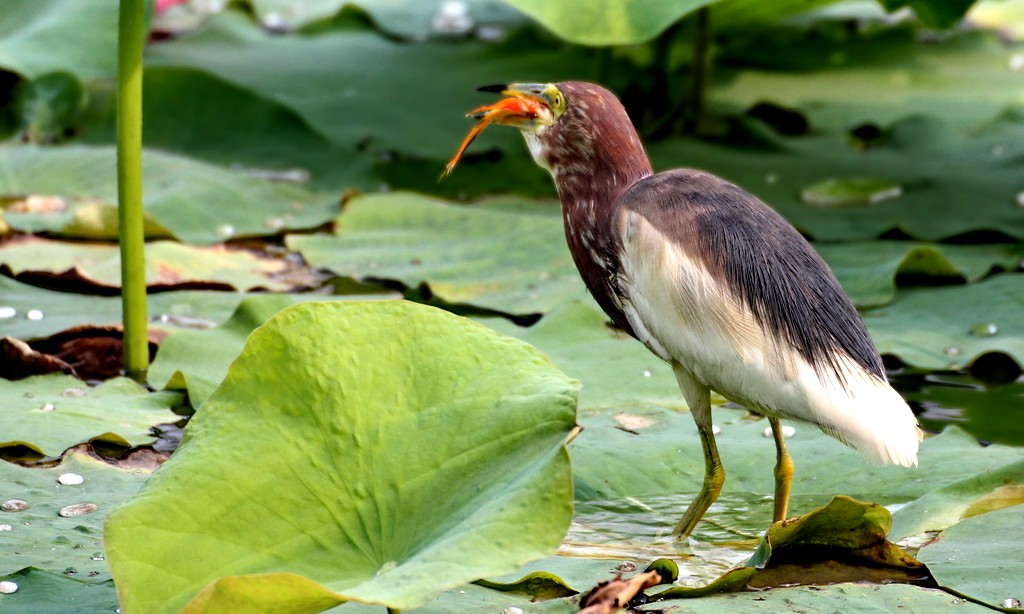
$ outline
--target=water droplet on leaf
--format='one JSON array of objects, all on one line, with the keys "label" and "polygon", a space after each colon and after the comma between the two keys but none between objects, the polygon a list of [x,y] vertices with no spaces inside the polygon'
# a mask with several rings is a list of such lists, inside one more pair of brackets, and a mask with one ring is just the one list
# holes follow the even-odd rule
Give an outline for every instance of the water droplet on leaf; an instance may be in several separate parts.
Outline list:
[{"label": "water droplet on leaf", "polygon": [[1009,609],[1013,609],[1020,608],[1022,604],[1020,600],[1015,598],[1006,598],[1001,603],[1001,607]]},{"label": "water droplet on leaf", "polygon": [[31,321],[38,321],[43,320],[45,316],[44,312],[38,309],[30,309],[26,314],[26,318]]},{"label": "water droplet on leaf", "polygon": [[631,572],[636,571],[637,567],[635,563],[631,561],[623,561],[616,566],[616,570],[622,572]]},{"label": "water droplet on leaf", "polygon": [[10,499],[1,504],[0,505],[0,511],[13,513],[26,510],[29,506],[26,501],[19,499]]},{"label": "water droplet on leaf", "polygon": [[83,483],[84,479],[81,475],[73,473],[63,473],[58,478],[58,483],[65,485],[79,485]]},{"label": "water droplet on leaf", "polygon": [[72,567],[68,567],[63,571],[64,575],[76,575],[78,572],[76,568]]},{"label": "water droplet on leaf", "polygon": [[17,315],[17,311],[14,307],[8,306],[0,306],[0,319],[9,319],[14,317]]},{"label": "water droplet on leaf", "polygon": [[646,378],[648,378],[652,376],[652,372],[649,370],[645,369],[643,372],[643,376]]},{"label": "water droplet on leaf", "polygon": [[75,398],[84,396],[85,392],[82,388],[72,387],[64,390],[60,395],[64,397]]},{"label": "water droplet on leaf", "polygon": [[899,197],[903,194],[903,188],[898,184],[888,181],[871,178],[854,178],[842,179],[830,178],[815,183],[805,188],[801,193],[801,199],[806,203],[813,206],[825,208],[870,205]]},{"label": "water droplet on leaf", "polygon": [[998,332],[998,327],[993,323],[980,323],[973,326],[968,332],[973,336],[982,337],[995,336]]},{"label": "water droplet on leaf", "polygon": [[54,404],[50,403],[45,403],[40,409],[41,411],[46,412],[51,412],[55,410],[55,408]]},{"label": "water droplet on leaf", "polygon": [[96,561],[104,561],[105,557],[104,553],[100,552],[96,552],[91,556],[91,560]]},{"label": "water droplet on leaf", "polygon": [[0,524],[0,532],[13,531],[13,526],[9,524]]},{"label": "water droplet on leaf", "polygon": [[960,354],[960,349],[956,347],[950,346],[952,347],[948,347],[944,350],[944,354],[948,356],[956,356]]},{"label": "water droplet on leaf", "polygon": [[18,589],[18,585],[14,582],[10,581],[0,581],[0,594],[11,594],[15,593]]},{"label": "water droplet on leaf", "polygon": [[234,236],[236,232],[234,226],[230,224],[222,224],[217,226],[214,230],[214,234],[218,237],[222,239],[228,239]]},{"label": "water droplet on leaf", "polygon": [[80,503],[66,506],[60,509],[59,516],[67,518],[81,516],[97,511],[99,509],[98,505],[91,503]]}]

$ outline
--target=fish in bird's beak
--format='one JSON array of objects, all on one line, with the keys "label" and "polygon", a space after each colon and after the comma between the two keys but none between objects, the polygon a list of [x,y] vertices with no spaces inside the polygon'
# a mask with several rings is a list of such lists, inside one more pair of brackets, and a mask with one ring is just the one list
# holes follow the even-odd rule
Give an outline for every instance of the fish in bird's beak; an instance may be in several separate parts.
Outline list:
[{"label": "fish in bird's beak", "polygon": [[555,86],[548,84],[514,84],[510,85],[493,85],[481,87],[478,91],[501,93],[507,97],[494,104],[479,107],[466,115],[480,120],[470,131],[453,157],[447,164],[441,176],[442,179],[452,172],[471,142],[491,123],[513,126],[525,130],[534,130],[554,123],[557,116],[550,91]]}]

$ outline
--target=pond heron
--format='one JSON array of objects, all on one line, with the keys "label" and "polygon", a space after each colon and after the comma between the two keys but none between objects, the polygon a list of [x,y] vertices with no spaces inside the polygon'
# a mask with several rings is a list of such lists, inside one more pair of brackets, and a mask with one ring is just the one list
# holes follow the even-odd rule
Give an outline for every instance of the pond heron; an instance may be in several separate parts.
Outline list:
[{"label": "pond heron", "polygon": [[576,265],[589,291],[611,320],[671,366],[697,426],[706,463],[703,485],[673,531],[677,539],[687,537],[719,494],[725,478],[713,431],[710,400],[711,390],[768,418],[776,447],[774,521],[786,519],[793,468],[779,421],[784,418],[808,423],[861,452],[870,463],[916,465],[921,432],[910,408],[889,384],[881,360],[857,312],[830,270],[802,235],[762,201],[733,184],[706,172],[686,168],[654,173],[638,135],[619,99],[601,86],[581,82],[487,86],[480,90],[504,94],[505,99],[470,113],[481,120],[446,169],[449,173],[471,139],[490,122],[519,128],[535,161],[553,176],[560,199],[567,242]]}]

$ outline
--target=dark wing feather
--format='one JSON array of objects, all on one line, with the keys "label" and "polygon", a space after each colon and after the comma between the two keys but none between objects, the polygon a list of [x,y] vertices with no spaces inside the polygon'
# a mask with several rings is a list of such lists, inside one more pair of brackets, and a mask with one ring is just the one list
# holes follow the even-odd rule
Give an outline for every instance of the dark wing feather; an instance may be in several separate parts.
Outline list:
[{"label": "dark wing feather", "polygon": [[758,324],[778,339],[787,341],[817,371],[830,370],[843,381],[836,354],[846,354],[867,371],[885,380],[881,360],[856,310],[828,267],[803,237],[777,213],[754,196],[725,180],[701,171],[680,169],[649,176],[635,183],[620,197],[618,205],[638,213],[667,237],[679,244],[687,254],[700,260],[717,280],[722,283],[750,309]]}]

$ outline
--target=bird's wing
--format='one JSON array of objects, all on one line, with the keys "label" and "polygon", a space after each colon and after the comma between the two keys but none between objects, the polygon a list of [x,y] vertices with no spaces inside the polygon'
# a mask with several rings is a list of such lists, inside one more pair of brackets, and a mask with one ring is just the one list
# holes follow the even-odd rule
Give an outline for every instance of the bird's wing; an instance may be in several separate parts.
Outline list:
[{"label": "bird's wing", "polygon": [[618,199],[620,232],[627,232],[630,219],[635,231],[641,222],[651,227],[668,247],[707,275],[714,290],[751,314],[753,321],[738,324],[746,328],[754,327],[796,352],[817,371],[835,371],[846,358],[870,373],[884,380],[882,363],[858,314],[825,263],[802,236],[771,208],[739,187],[707,173],[691,170],[674,170],[653,175],[636,183]]}]

